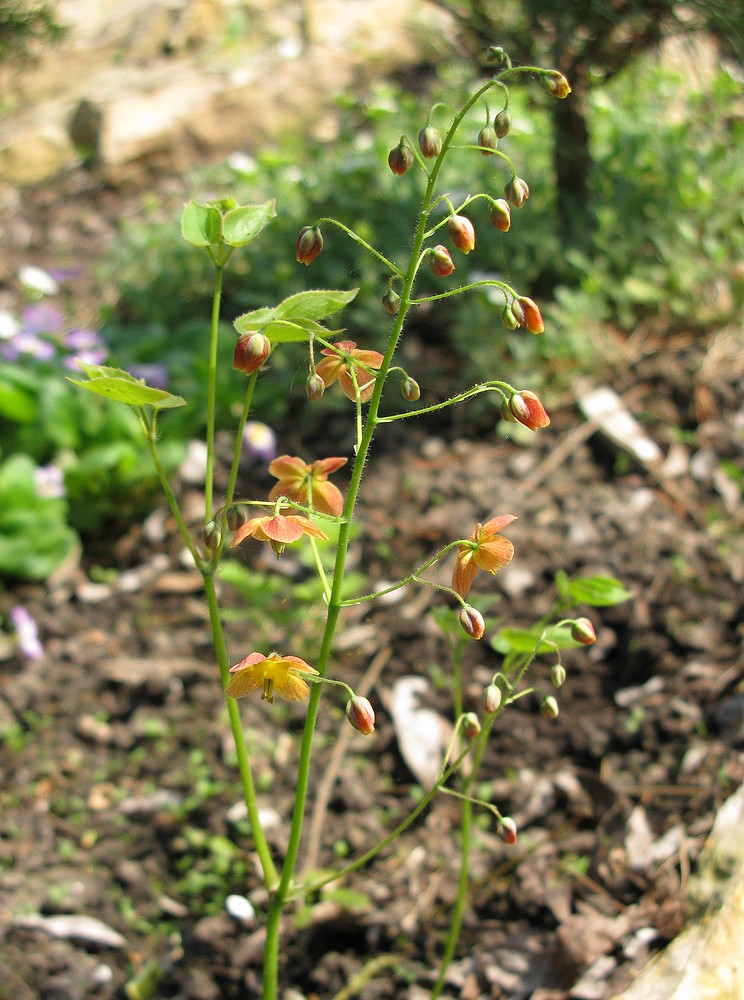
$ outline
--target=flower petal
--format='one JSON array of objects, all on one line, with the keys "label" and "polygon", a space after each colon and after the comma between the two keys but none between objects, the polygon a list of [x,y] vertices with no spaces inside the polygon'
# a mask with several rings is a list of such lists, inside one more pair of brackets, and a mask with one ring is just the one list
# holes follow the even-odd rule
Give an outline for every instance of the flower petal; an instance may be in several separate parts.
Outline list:
[{"label": "flower petal", "polygon": [[495,517],[490,520],[482,527],[481,538],[499,531],[517,519],[516,516],[508,514]]},{"label": "flower petal", "polygon": [[326,477],[340,468],[349,460],[345,457],[331,457],[313,462],[311,468],[313,478],[320,476]]},{"label": "flower petal", "polygon": [[467,550],[462,550],[458,555],[453,574],[452,583],[452,587],[463,599],[467,594],[477,573],[477,567],[473,558],[473,550],[468,548]]},{"label": "flower petal", "polygon": [[278,695],[286,700],[295,701],[301,701],[308,697],[309,693],[309,685],[304,679],[289,671],[286,678],[281,684],[275,683],[275,690]]},{"label": "flower petal", "polygon": [[231,547],[235,547],[248,537],[259,537],[263,534],[262,529],[262,523],[270,518],[265,517],[252,518],[245,522],[236,532],[231,542]]},{"label": "flower petal", "polygon": [[328,536],[311,521],[302,515],[291,515],[285,519],[291,521],[297,526],[300,533],[295,537],[299,538],[302,533],[306,534],[321,540],[328,540]]},{"label": "flower petal", "polygon": [[474,561],[477,567],[490,573],[494,574],[507,565],[514,556],[514,546],[509,540],[498,535],[490,541],[480,544],[474,553]]},{"label": "flower petal", "polygon": [[263,654],[259,652],[252,652],[237,664],[230,668],[230,672],[234,673],[247,667],[252,666],[268,658]]},{"label": "flower petal", "polygon": [[302,459],[295,456],[283,455],[274,459],[269,465],[268,470],[271,475],[279,479],[295,479],[304,476],[311,470]]},{"label": "flower petal", "polygon": [[342,513],[344,501],[343,496],[337,487],[325,479],[313,485],[312,497],[314,508],[322,513],[326,513],[334,516],[338,516]]},{"label": "flower petal", "polygon": [[287,516],[278,514],[273,517],[267,519],[265,524],[261,525],[262,530],[269,539],[283,543],[290,543],[296,541],[302,536],[304,529],[301,525],[297,523],[298,516],[294,515]]},{"label": "flower petal", "polygon": [[246,696],[261,686],[263,682],[264,673],[262,666],[255,666],[245,668],[237,672],[223,692],[228,696],[236,699]]}]

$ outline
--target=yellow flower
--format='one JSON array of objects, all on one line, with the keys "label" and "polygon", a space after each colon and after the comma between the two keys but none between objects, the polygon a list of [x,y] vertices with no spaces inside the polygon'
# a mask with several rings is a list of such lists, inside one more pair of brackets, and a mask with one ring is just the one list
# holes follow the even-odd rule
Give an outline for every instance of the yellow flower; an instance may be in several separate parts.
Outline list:
[{"label": "yellow flower", "polygon": [[[374,391],[375,377],[355,363],[357,361],[371,369],[379,369],[384,359],[379,351],[357,349],[355,341],[340,341],[333,346],[350,356],[351,362],[342,357],[335,349],[325,349],[321,352],[325,357],[317,365],[316,372],[321,378],[326,388],[338,379],[341,389],[350,400],[355,401],[358,389],[359,400],[363,403],[370,399]],[[352,379],[352,368],[354,375]]]},{"label": "yellow flower", "polygon": [[235,547],[250,535],[260,541],[268,541],[275,552],[279,557],[287,544],[296,541],[305,534],[324,541],[329,538],[307,518],[298,514],[285,515],[281,513],[251,518],[238,529],[231,542],[231,547]]},{"label": "yellow flower", "polygon": [[261,686],[263,699],[270,703],[274,702],[274,692],[286,700],[295,701],[305,700],[309,693],[309,686],[302,674],[318,675],[318,671],[299,657],[288,655],[284,657],[273,651],[268,657],[258,652],[253,652],[231,668],[230,673],[234,675],[224,692],[235,699],[246,696]]},{"label": "yellow flower", "polygon": [[343,496],[335,485],[328,481],[328,475],[347,463],[346,457],[333,457],[306,464],[301,458],[284,455],[273,460],[269,466],[269,473],[280,480],[269,493],[269,500],[275,500],[283,496],[298,503],[307,504],[311,503],[317,511],[339,517],[343,508]]},{"label": "yellow flower", "polygon": [[484,525],[478,524],[468,542],[460,546],[453,575],[452,584],[453,588],[461,597],[465,597],[479,569],[495,574],[510,562],[514,553],[513,543],[499,534],[502,529],[516,519],[513,515],[503,515],[491,519]]}]

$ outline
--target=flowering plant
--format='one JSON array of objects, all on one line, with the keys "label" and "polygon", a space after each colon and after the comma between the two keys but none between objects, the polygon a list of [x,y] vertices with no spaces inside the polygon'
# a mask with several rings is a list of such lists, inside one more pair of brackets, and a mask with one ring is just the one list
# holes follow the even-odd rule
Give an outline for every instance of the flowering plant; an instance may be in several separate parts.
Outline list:
[{"label": "flowering plant", "polygon": [[[224,272],[233,253],[256,239],[275,215],[274,202],[240,206],[231,199],[186,205],[182,219],[183,237],[213,263],[215,276],[209,357],[204,524],[200,539],[193,538],[159,458],[160,414],[183,404],[184,400],[111,367],[81,362],[80,387],[130,405],[141,423],[169,504],[186,546],[203,578],[215,650],[237,753],[253,841],[268,897],[263,975],[263,1000],[275,1000],[279,986],[280,932],[284,913],[292,903],[371,860],[414,821],[438,793],[454,794],[461,802],[462,868],[455,909],[433,996],[442,995],[446,970],[456,948],[467,888],[472,808],[489,809],[504,842],[513,845],[519,836],[513,819],[474,797],[474,784],[495,722],[510,704],[535,690],[542,711],[554,718],[559,706],[554,696],[524,685],[527,672],[539,655],[549,654],[560,665],[561,649],[590,643],[594,634],[589,620],[561,616],[580,599],[591,604],[591,586],[564,581],[555,610],[515,640],[483,694],[482,715],[464,709],[458,662],[464,642],[481,639],[488,627],[482,611],[466,601],[478,569],[494,575],[511,561],[515,546],[500,532],[515,520],[515,513],[487,511],[482,524],[461,526],[460,533],[403,578],[378,591],[347,596],[344,590],[350,539],[357,518],[362,476],[379,426],[438,411],[487,392],[496,398],[505,420],[517,421],[536,432],[549,426],[549,418],[536,393],[490,378],[446,400],[401,408],[398,396],[389,390],[398,381],[404,403],[418,404],[421,386],[394,361],[411,310],[487,285],[502,298],[501,317],[507,329],[542,334],[544,324],[537,304],[500,279],[450,282],[464,255],[476,254],[477,212],[504,234],[531,191],[497,143],[510,129],[508,80],[519,74],[536,75],[556,97],[567,97],[569,86],[559,73],[532,67],[514,68],[500,48],[489,53],[496,72],[456,111],[437,104],[414,140],[403,135],[388,156],[388,168],[399,178],[411,171],[424,185],[407,260],[396,262],[341,221],[325,216],[301,227],[295,245],[295,260],[310,267],[322,251],[330,228],[359,243],[384,271],[382,308],[388,317],[387,332],[378,345],[337,339],[340,330],[329,329],[324,322],[354,301],[356,290],[317,289],[300,292],[237,317],[233,369],[248,380],[226,490],[215,497],[215,396],[218,323]],[[342,610],[416,584],[444,593],[456,610],[454,630],[449,630],[455,668],[453,738],[433,784],[392,832],[344,869],[301,886],[296,875],[313,758],[313,741],[324,687],[345,691],[345,718],[363,736],[375,733],[375,708],[369,699],[335,675],[334,649]],[[235,666],[229,663],[215,577],[227,548],[266,541],[280,558],[288,545],[309,545],[322,589],[323,636],[311,664],[292,652],[248,652]],[[238,496],[239,465],[256,382],[274,353],[292,349],[307,361],[307,398],[316,403],[336,381],[348,401],[355,442],[348,456],[305,458],[286,454],[272,459],[268,471],[278,480],[266,500]],[[278,863],[261,825],[250,755],[237,702],[260,688],[269,713],[275,696],[307,705],[285,856]],[[438,189],[448,157],[472,155],[475,150],[507,168],[502,199],[485,192],[468,196],[457,205]],[[431,580],[427,572],[450,556],[454,565],[451,587]],[[442,286],[432,294],[417,293],[419,273],[424,264]],[[329,539],[331,526],[337,534],[330,572],[320,557],[319,544]],[[349,464],[345,493],[328,479]],[[493,120],[487,98],[493,93],[502,106]],[[550,674],[554,688],[566,678],[563,667]],[[608,603],[609,584],[595,603]]]}]

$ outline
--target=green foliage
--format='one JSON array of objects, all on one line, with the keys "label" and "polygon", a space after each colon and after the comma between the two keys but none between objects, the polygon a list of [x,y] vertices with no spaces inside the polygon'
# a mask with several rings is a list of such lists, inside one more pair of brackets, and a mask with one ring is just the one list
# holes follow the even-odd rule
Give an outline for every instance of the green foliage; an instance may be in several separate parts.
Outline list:
[{"label": "green foliage", "polygon": [[22,64],[37,55],[40,46],[57,41],[65,34],[66,28],[56,19],[55,4],[46,2],[34,2],[34,0],[0,0],[0,63],[14,61]]}]

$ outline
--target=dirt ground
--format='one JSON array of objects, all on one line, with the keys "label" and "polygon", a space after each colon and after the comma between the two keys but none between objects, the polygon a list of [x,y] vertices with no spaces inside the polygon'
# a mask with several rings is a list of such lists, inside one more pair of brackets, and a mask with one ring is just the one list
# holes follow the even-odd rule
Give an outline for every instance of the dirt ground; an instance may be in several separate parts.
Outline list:
[{"label": "dirt ground", "polygon": [[[476,821],[472,895],[446,992],[451,997],[606,1000],[684,926],[683,890],[719,806],[744,778],[742,496],[725,468],[742,464],[741,344],[733,330],[668,330],[658,321],[617,344],[617,361],[602,374],[668,457],[662,469],[651,473],[586,424],[570,394],[553,401],[551,427],[522,444],[485,426],[464,436],[462,423],[410,424],[406,438],[383,428],[361,495],[367,531],[355,541],[351,559],[375,585],[405,573],[423,556],[496,513],[519,515],[506,533],[516,547],[515,561],[494,580],[477,581],[472,595],[498,594],[486,615],[489,633],[464,651],[467,708],[479,710],[481,691],[501,661],[487,640],[502,625],[529,625],[549,605],[555,573],[616,575],[633,594],[629,602],[589,612],[599,633],[596,645],[564,656],[569,679],[558,693],[560,716],[549,722],[526,697],[501,717],[493,733],[479,790],[518,822],[518,844],[506,847],[487,814]],[[14,586],[0,594],[3,612],[20,601],[37,617],[47,655],[36,663],[12,655],[0,663],[0,718],[15,728],[0,749],[0,998],[60,1000],[137,995],[204,1000],[258,997],[265,897],[256,873],[198,578],[185,567],[173,524],[163,508],[122,537],[106,539],[47,586]],[[441,795],[407,833],[344,885],[354,892],[312,901],[284,925],[282,980],[287,1000],[337,995],[422,1000],[432,986],[454,899],[458,867],[458,802]],[[425,706],[451,717],[448,647],[430,612],[446,601],[433,590],[409,588],[400,601],[348,611],[334,670],[351,684],[368,683],[379,725],[367,740],[347,727],[337,698],[325,698],[316,746],[312,793],[323,792],[325,807],[309,816],[303,863],[314,870],[357,855],[399,821],[421,793],[401,754],[391,716],[396,681],[411,675],[428,679]],[[242,701],[270,845],[282,856],[303,707]],[[304,571],[290,551],[279,565],[249,543],[240,556],[246,565],[292,576]],[[240,613],[227,626],[236,661],[251,649],[251,614]],[[124,993],[124,985],[143,972],[153,976],[152,992]],[[262,495],[270,481],[258,471],[242,485],[246,495]],[[105,927],[57,921],[71,915],[96,917]],[[318,626],[309,610],[298,626],[307,640]],[[95,564],[123,569],[116,578],[90,574]],[[372,958],[379,960],[370,978],[354,979]],[[197,498],[181,483],[186,506],[196,510]]]}]

